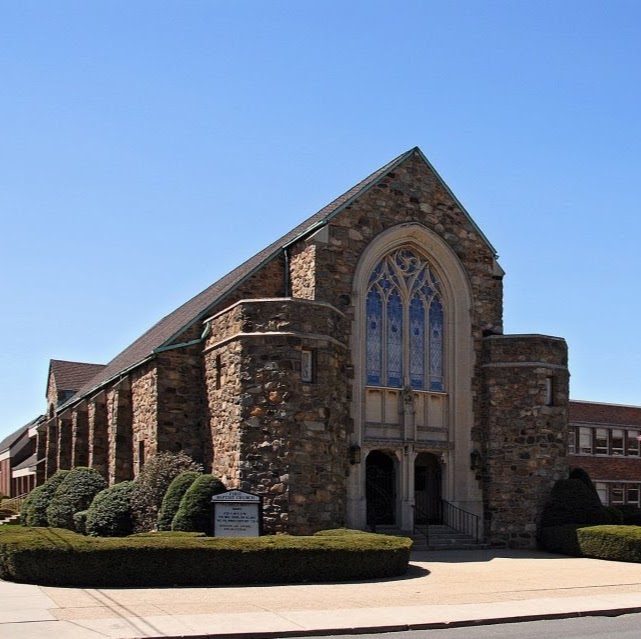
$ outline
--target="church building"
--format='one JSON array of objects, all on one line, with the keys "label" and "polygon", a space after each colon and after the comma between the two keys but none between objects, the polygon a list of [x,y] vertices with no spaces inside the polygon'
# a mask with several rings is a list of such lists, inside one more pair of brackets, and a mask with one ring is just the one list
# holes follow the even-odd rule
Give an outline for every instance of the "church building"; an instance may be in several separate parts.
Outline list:
[{"label": "church building", "polygon": [[50,372],[48,411],[38,426],[37,465],[39,483],[58,469],[91,464],[113,483],[135,477],[149,455],[157,451],[185,451],[228,485],[263,496],[266,532],[301,534],[343,526],[365,529],[386,524],[410,532],[415,524],[440,520],[444,507],[478,518],[481,534],[489,544],[528,548],[536,545],[537,518],[554,480],[567,476],[568,400],[567,348],[564,339],[536,334],[507,335],[502,332],[503,273],[495,249],[417,147],[388,163],[252,258],[157,323],[105,366],[78,365],[76,388],[58,388],[55,369]]}]

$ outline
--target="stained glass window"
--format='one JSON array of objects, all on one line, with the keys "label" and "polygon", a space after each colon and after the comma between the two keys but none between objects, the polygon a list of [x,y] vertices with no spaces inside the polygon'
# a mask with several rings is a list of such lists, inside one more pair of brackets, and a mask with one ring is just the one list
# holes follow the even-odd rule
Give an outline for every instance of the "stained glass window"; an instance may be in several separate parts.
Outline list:
[{"label": "stained glass window", "polygon": [[442,391],[444,387],[444,313],[439,284],[428,262],[410,248],[402,248],[383,258],[373,270],[370,276],[366,300],[366,370],[367,384],[395,388],[400,388],[407,384],[416,390]]}]

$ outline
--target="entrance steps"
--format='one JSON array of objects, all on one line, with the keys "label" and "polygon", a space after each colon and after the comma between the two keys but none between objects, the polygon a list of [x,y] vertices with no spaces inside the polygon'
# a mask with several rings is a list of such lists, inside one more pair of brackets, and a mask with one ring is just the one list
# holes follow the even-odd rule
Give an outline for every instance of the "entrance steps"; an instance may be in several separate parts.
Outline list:
[{"label": "entrance steps", "polygon": [[376,532],[380,534],[384,534],[409,537],[413,540],[413,545],[412,550],[416,551],[455,550],[464,550],[468,549],[472,550],[485,549],[489,546],[471,536],[456,530],[446,525],[435,525],[429,525],[429,541],[423,533],[417,532],[411,533],[406,531],[402,531],[398,528],[394,526],[377,526]]}]

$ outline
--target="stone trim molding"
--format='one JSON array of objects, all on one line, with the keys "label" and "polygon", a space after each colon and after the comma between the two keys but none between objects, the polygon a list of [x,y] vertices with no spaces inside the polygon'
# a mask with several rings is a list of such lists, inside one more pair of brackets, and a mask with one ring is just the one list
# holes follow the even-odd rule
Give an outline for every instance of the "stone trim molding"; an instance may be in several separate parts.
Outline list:
[{"label": "stone trim molding", "polygon": [[238,332],[219,341],[203,349],[203,353],[207,353],[215,349],[225,345],[240,338],[247,337],[276,337],[280,336],[291,337],[297,337],[306,340],[323,341],[327,341],[344,349],[348,349],[347,345],[332,337],[327,335],[306,333],[302,332],[286,331],[268,331],[266,332]]},{"label": "stone trim molding", "polygon": [[277,298],[246,298],[238,300],[238,301],[202,321],[206,324],[228,313],[236,307],[242,304],[253,304],[265,302],[292,302],[324,307],[331,309],[342,317],[345,317],[345,314],[333,305],[329,303],[321,301],[303,298],[289,297],[281,297]]},{"label": "stone trim molding", "polygon": [[568,367],[564,365],[537,361],[539,362],[507,362],[489,363],[481,365],[484,368],[518,368],[522,367],[537,368],[546,368],[566,371]]}]

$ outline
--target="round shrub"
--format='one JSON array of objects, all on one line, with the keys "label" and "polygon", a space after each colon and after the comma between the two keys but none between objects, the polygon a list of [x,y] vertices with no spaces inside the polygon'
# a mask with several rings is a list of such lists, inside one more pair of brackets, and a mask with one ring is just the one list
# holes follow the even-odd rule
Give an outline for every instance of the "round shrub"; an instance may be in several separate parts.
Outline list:
[{"label": "round shrub", "polygon": [[96,495],[87,512],[86,529],[86,534],[94,536],[109,537],[120,537],[130,535],[133,531],[133,516],[131,506],[131,498],[135,486],[133,481],[125,481],[105,489]]},{"label": "round shrub", "polygon": [[225,487],[219,479],[211,475],[202,475],[195,480],[185,493],[181,501],[180,506],[172,522],[172,531],[195,532],[203,532],[208,535],[212,535],[212,513],[211,496],[226,491]]},{"label": "round shrub", "polygon": [[59,470],[42,484],[33,490],[23,505],[21,518],[25,525],[35,527],[45,527],[49,525],[47,517],[47,509],[59,486],[69,473],[69,470]]},{"label": "round shrub", "polygon": [[49,526],[74,530],[74,514],[80,511],[87,510],[96,494],[107,487],[107,483],[100,473],[96,469],[85,467],[78,467],[71,470],[64,478],[58,487],[47,509],[47,518]]},{"label": "round shrub", "polygon": [[176,476],[169,486],[164,496],[158,517],[158,531],[170,531],[173,519],[179,508],[182,498],[187,490],[200,475],[200,473],[193,471],[186,471]]},{"label": "round shrub", "polygon": [[79,512],[78,512],[73,515],[74,527],[75,531],[81,534],[86,535],[86,526],[87,516],[88,510],[84,510]]},{"label": "round shrub", "polygon": [[168,452],[160,452],[149,458],[146,462],[135,481],[136,486],[133,493],[131,501],[134,515],[134,531],[139,532],[149,532],[157,526],[158,514],[164,496],[170,484],[177,475],[184,471],[203,471],[202,467],[194,462],[190,457],[183,452],[174,453]]}]

